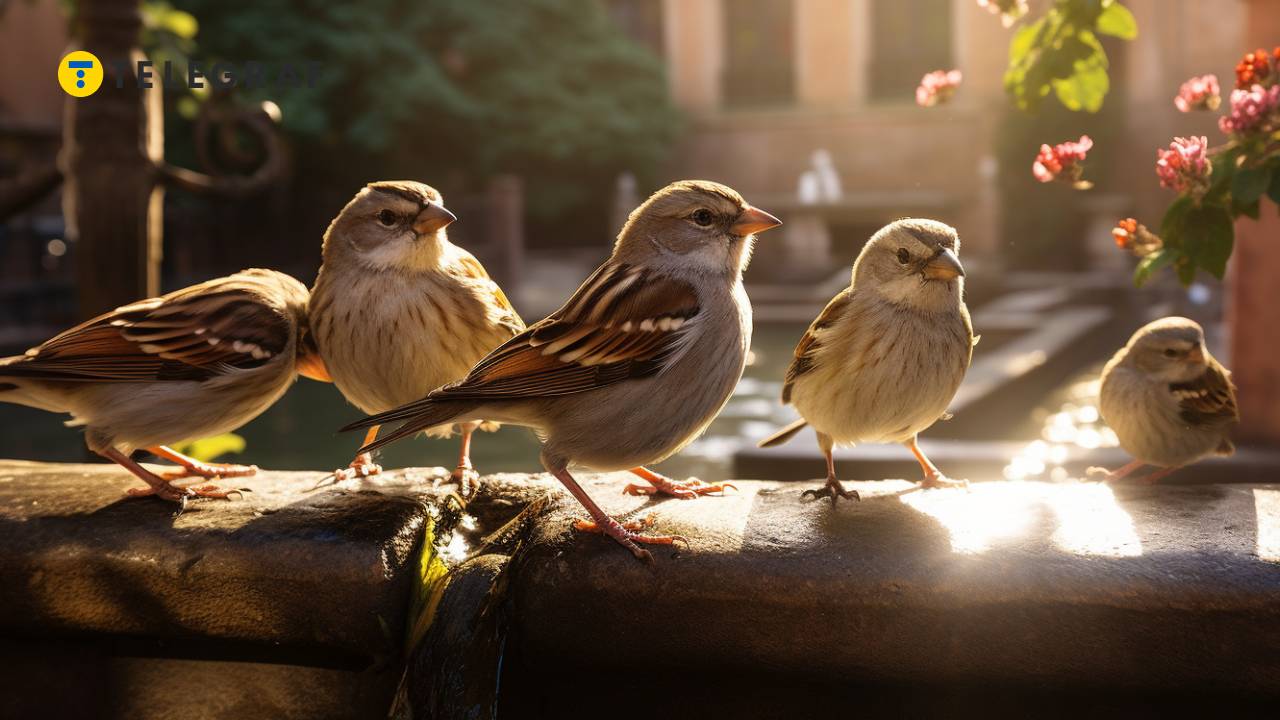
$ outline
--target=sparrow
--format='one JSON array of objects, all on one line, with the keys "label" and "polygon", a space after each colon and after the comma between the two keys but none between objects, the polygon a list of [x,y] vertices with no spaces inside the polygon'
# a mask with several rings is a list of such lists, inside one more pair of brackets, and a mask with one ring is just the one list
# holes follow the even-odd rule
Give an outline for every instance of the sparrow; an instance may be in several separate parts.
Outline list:
[{"label": "sparrow", "polygon": [[[22,355],[0,359],[0,400],[73,416],[67,425],[84,427],[88,449],[123,466],[149,486],[128,491],[131,496],[153,495],[184,504],[188,498],[226,498],[231,494],[211,485],[180,487],[171,481],[184,478],[240,477],[255,474],[256,466],[205,463],[171,450],[170,445],[229,432],[252,420],[280,398],[301,372],[309,372],[315,361],[305,350],[307,289],[293,277],[271,270],[251,269],[120,307],[64,332]],[[130,458],[135,449],[145,449],[182,467],[179,472],[157,475]]]},{"label": "sparrow", "polygon": [[751,308],[741,280],[757,233],[781,224],[777,218],[748,204],[736,190],[710,181],[678,181],[655,193],[629,215],[610,256],[559,309],[488,354],[463,378],[400,408],[351,424],[344,431],[403,420],[395,431],[361,449],[366,452],[435,425],[489,419],[534,429],[542,440],[541,462],[585,508],[593,520],[574,523],[578,530],[600,532],[616,540],[644,562],[652,557],[640,544],[670,544],[683,538],[641,534],[648,523],[621,524],[602,511],[570,474],[570,465],[602,471],[628,470],[648,485],[628,485],[624,492],[693,498],[725,489],[726,485],[672,480],[643,467],[673,455],[704,431],[728,400],[743,372],[751,338]]},{"label": "sparrow", "polygon": [[868,442],[905,444],[924,470],[923,488],[966,484],[946,479],[918,447],[916,435],[943,417],[969,366],[975,341],[969,314],[963,299],[964,270],[958,258],[959,239],[954,227],[928,219],[901,219],[881,228],[866,244],[853,265],[851,285],[835,296],[809,327],[797,346],[783,384],[782,403],[793,405],[802,417],[759,443],[762,448],[783,444],[808,424],[814,429],[827,466],[826,486],[820,491],[806,491],[805,496],[858,499],[857,491],[846,490],[836,478],[832,448]]},{"label": "sparrow", "polygon": [[1205,348],[1203,329],[1195,322],[1184,317],[1166,317],[1142,326],[1105,366],[1101,376],[1100,408],[1104,421],[1114,430],[1122,448],[1135,459],[1112,473],[1103,468],[1089,468],[1089,475],[1105,474],[1105,481],[1121,479],[1148,464],[1162,468],[1142,479],[1150,484],[1186,465],[1210,455],[1231,455],[1235,448],[1228,436],[1239,421],[1235,387],[1228,372]]},{"label": "sparrow", "polygon": [[[444,207],[440,192],[425,184],[409,181],[386,181],[367,184],[341,211],[324,234],[322,266],[312,291],[310,310],[312,335],[329,376],[348,401],[367,414],[383,412],[421,398],[430,391],[463,377],[485,354],[524,330],[525,325],[501,289],[468,251],[450,242],[445,229],[457,218]],[[461,448],[453,479],[464,486],[476,477],[470,458],[471,434],[482,424],[479,419],[428,427],[429,435],[448,437],[456,425],[461,431]],[[368,452],[359,452],[348,468],[334,471],[336,481],[380,473]],[[377,439],[378,426],[368,429],[365,445]]]}]

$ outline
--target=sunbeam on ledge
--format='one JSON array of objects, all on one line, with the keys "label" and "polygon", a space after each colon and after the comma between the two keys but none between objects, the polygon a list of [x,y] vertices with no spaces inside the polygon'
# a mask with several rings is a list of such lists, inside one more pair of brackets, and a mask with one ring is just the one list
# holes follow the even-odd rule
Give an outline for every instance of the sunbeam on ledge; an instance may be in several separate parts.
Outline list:
[{"label": "sunbeam on ledge", "polygon": [[1256,520],[1256,552],[1260,560],[1271,562],[1280,562],[1280,490],[1254,489]]},{"label": "sunbeam on ledge", "polygon": [[[1064,552],[1085,556],[1112,557],[1134,557],[1142,555],[1142,547],[1131,518],[1118,504],[1110,487],[1091,483],[1052,484],[1033,482],[993,482],[973,484],[968,490],[933,490],[908,493],[900,496],[903,503],[935,519],[947,529],[952,551],[961,554],[981,554],[1002,541],[1023,537],[1039,524],[1035,522],[1045,510],[1052,514],[1057,526],[1050,538],[1053,545]],[[1280,535],[1278,531],[1276,541],[1280,552]],[[1276,508],[1280,518],[1280,500]]]}]

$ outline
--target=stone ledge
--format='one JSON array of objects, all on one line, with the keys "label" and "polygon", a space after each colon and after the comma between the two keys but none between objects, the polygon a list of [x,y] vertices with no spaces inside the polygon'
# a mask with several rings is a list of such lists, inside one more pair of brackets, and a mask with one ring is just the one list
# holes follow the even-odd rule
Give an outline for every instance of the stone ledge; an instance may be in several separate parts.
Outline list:
[{"label": "stone ledge", "polygon": [[865,500],[832,509],[828,502],[799,502],[800,484],[741,482],[736,496],[650,503],[617,495],[623,479],[592,479],[584,485],[611,513],[657,514],[656,532],[688,534],[693,547],[676,558],[657,552],[655,567],[644,567],[602,537],[571,538],[567,525],[578,509],[564,501],[537,526],[534,543],[512,577],[515,628],[525,691],[554,706],[568,676],[585,685],[643,671],[652,688],[714,670],[738,687],[816,683],[824,687],[1009,687],[1123,691],[1232,693],[1243,699],[1280,694],[1280,486],[1109,487],[1095,484],[979,483],[970,489],[899,493],[911,487],[903,481],[853,483]]},{"label": "stone ledge", "polygon": [[193,503],[177,518],[172,504],[124,497],[125,489],[139,485],[131,476],[111,465],[61,465],[0,461],[0,566],[0,634],[19,637],[109,636],[253,643],[270,655],[272,647],[301,649],[324,664],[356,668],[397,655],[402,644],[413,560],[427,514],[424,502],[438,498],[444,491],[431,485],[432,470],[397,471],[352,487],[312,490],[324,473],[270,472],[222,483],[253,488],[241,501]]}]

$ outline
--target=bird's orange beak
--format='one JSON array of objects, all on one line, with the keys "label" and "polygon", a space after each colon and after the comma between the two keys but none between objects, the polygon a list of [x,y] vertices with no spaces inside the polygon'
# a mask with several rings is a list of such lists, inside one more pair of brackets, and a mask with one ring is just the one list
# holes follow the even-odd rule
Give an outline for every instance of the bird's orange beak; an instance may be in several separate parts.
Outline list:
[{"label": "bird's orange beak", "polygon": [[933,280],[949,280],[965,275],[964,270],[957,256],[949,249],[944,248],[927,263],[922,270],[923,277]]},{"label": "bird's orange beak", "polygon": [[740,213],[736,222],[730,229],[733,234],[740,236],[744,236],[764,231],[782,224],[780,220],[771,214],[755,207],[749,206]]},{"label": "bird's orange beak", "polygon": [[1204,354],[1200,346],[1196,346],[1190,350],[1186,356],[1186,362],[1194,364],[1204,364],[1205,360]]},{"label": "bird's orange beak", "polygon": [[413,228],[417,234],[424,235],[433,233],[448,226],[457,219],[455,215],[443,206],[430,200],[414,219]]}]

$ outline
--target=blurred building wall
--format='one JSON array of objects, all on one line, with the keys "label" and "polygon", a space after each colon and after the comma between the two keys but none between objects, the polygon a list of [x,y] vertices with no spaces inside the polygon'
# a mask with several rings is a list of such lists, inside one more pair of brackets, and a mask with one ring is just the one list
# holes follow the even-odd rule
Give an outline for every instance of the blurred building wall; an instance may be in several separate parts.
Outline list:
[{"label": "blurred building wall", "polygon": [[[776,212],[803,218],[816,213],[834,236],[836,259],[848,261],[849,243],[866,239],[863,230],[904,215],[928,214],[960,227],[968,256],[991,255],[1001,246],[995,146],[1000,119],[1010,106],[1001,86],[1011,32],[973,0],[660,0],[671,95],[692,121],[672,174],[720,179],[740,189],[751,201]],[[1113,91],[1106,102],[1123,104],[1123,146],[1097,149],[1112,154],[1124,196],[1107,206],[1135,207],[1155,217],[1169,200],[1152,173],[1155,151],[1176,135],[1216,133],[1216,115],[1182,116],[1171,103],[1181,82],[1191,75],[1215,71],[1227,86],[1240,51],[1244,10],[1240,0],[1126,0],[1141,27],[1138,39],[1113,52]],[[797,186],[817,150],[829,151],[844,190],[840,200],[811,207],[797,201]],[[915,106],[913,91],[924,71],[954,67],[964,71],[964,83],[952,103],[930,109]],[[1027,148],[1028,183],[1030,164],[1038,147]],[[841,246],[841,234],[857,236]],[[756,66],[741,67],[754,54]]]},{"label": "blurred building wall", "polygon": [[57,61],[68,49],[67,21],[59,9],[57,0],[0,0],[0,124],[44,129],[59,126],[64,96],[56,81]]}]

